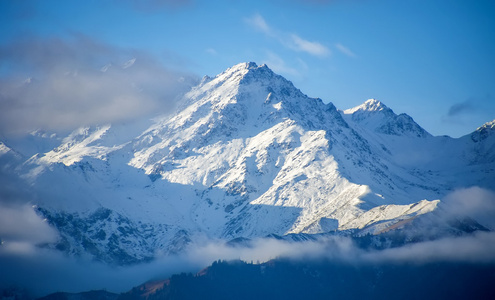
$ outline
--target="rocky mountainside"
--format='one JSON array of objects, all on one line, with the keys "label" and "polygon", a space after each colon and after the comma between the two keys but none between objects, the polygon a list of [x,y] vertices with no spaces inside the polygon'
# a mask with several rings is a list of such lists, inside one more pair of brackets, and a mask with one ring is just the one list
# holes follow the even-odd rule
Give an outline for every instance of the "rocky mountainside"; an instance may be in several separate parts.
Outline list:
[{"label": "rocky mountainside", "polygon": [[176,113],[149,121],[81,128],[63,137],[40,131],[20,139],[4,139],[0,145],[0,164],[2,175],[29,192],[29,202],[59,233],[58,242],[46,246],[76,255],[90,255],[99,260],[116,264],[126,264],[149,260],[158,254],[174,253],[199,240],[249,238],[263,237],[268,235],[317,234],[332,232],[377,233],[435,210],[444,196],[457,188],[475,185],[495,190],[495,139],[493,122],[485,124],[472,134],[458,139],[432,136],[405,114],[398,115],[378,100],[369,100],[357,107],[343,111],[318,99],[308,97],[282,77],[274,73],[265,65],[241,63],[212,78],[206,77],[181,99]]}]

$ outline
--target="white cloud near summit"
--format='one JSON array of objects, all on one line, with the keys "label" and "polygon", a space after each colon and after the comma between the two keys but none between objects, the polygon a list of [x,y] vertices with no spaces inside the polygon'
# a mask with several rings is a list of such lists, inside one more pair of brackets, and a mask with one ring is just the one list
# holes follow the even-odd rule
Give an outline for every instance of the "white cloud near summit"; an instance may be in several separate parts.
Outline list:
[{"label": "white cloud near summit", "polygon": [[124,121],[156,112],[168,112],[174,105],[177,96],[188,89],[192,80],[183,80],[193,76],[170,70],[166,68],[149,54],[135,50],[118,48],[96,41],[84,36],[76,36],[68,39],[31,37],[20,39],[10,43],[0,45],[0,65],[2,72],[0,76],[0,133],[7,134],[23,133],[36,129],[55,130],[69,130],[80,126]]}]

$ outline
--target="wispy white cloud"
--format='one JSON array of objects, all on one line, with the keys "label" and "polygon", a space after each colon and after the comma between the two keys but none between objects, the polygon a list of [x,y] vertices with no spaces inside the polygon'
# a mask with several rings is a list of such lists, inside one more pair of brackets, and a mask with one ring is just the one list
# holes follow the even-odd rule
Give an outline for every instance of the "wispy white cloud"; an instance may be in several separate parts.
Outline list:
[{"label": "wispy white cloud", "polygon": [[301,37],[297,34],[284,32],[273,28],[269,26],[265,19],[259,14],[255,14],[254,16],[245,19],[246,23],[247,23],[254,28],[262,32],[268,36],[277,40],[283,45],[288,48],[298,52],[304,52],[314,56],[323,57],[330,55],[331,53],[330,49],[322,44],[316,41],[310,41]]},{"label": "wispy white cloud", "polygon": [[306,52],[313,55],[323,57],[327,56],[331,53],[329,49],[320,43],[318,42],[312,42],[304,39],[295,34],[292,34],[291,37],[293,50],[294,49],[297,51],[301,51]]},{"label": "wispy white cloud", "polygon": [[352,58],[356,57],[355,53],[351,51],[348,47],[345,46],[340,43],[337,43],[335,46],[337,50],[338,50],[345,55]]},{"label": "wispy white cloud", "polygon": [[209,48],[205,49],[205,52],[211,55],[216,55],[218,54],[216,50],[213,48]]},{"label": "wispy white cloud", "polygon": [[249,18],[245,18],[246,23],[247,23],[256,29],[264,33],[269,35],[273,35],[274,33],[272,29],[267,23],[263,17],[259,14],[256,14]]}]

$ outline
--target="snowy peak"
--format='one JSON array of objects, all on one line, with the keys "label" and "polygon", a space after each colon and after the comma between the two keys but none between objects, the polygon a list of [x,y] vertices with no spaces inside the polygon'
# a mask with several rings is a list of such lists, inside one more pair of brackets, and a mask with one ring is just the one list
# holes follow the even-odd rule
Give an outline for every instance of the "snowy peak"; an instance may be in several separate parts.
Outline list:
[{"label": "snowy peak", "polygon": [[225,71],[222,73],[236,72],[242,70],[248,70],[257,69],[258,67],[258,65],[254,62],[243,62],[229,68]]},{"label": "snowy peak", "polygon": [[210,87],[213,85],[215,86],[221,83],[238,84],[245,83],[249,83],[251,79],[264,80],[269,80],[275,77],[283,78],[277,75],[270,69],[264,64],[260,66],[253,62],[247,62],[245,63],[240,63],[234,66],[229,68],[223,72],[214,77],[213,79],[207,76],[204,77],[199,86],[200,88],[206,85]]},{"label": "snowy peak", "polygon": [[377,133],[389,135],[415,137],[423,138],[431,135],[421,127],[408,115],[403,113],[398,115],[394,113],[392,109],[388,108],[385,104],[375,99],[370,99],[360,105],[343,111],[343,115],[346,120],[358,124],[366,129]]},{"label": "snowy peak", "polygon": [[390,119],[393,119],[398,116],[389,108],[381,102],[375,99],[369,99],[362,104],[352,108],[343,111],[343,114],[349,116],[352,121],[360,123],[368,124],[377,123],[375,122],[381,123],[386,121]]},{"label": "snowy peak", "polygon": [[[333,111],[334,117],[340,119],[340,123],[345,123],[332,104],[326,105],[319,99],[310,98],[304,94],[289,81],[274,72],[265,65],[259,66],[252,62],[239,64],[230,68],[213,78],[204,77],[201,84],[185,95],[177,113],[171,120],[164,121],[176,128],[195,128],[202,131],[203,136],[215,132],[230,136],[242,128],[268,128],[281,120],[290,119],[308,123],[307,113],[314,113],[318,116],[309,116],[312,118],[319,117],[319,122],[325,119],[320,116],[323,111]],[[201,131],[195,131],[196,135]],[[314,125],[314,121],[309,122]]]},{"label": "snowy peak", "polygon": [[394,112],[384,104],[378,100],[374,99],[369,99],[362,104],[350,109],[345,110],[344,113],[347,114],[353,114],[359,111],[364,112],[371,112],[384,111],[388,113],[390,112]]},{"label": "snowy peak", "polygon": [[466,136],[470,138],[473,143],[473,150],[470,152],[475,155],[471,159],[473,163],[477,164],[482,163],[495,162],[495,120],[493,120],[484,124],[471,134]]},{"label": "snowy peak", "polygon": [[225,71],[218,75],[217,77],[226,74],[234,74],[238,73],[245,74],[249,72],[260,74],[264,74],[269,76],[268,77],[275,75],[272,70],[268,68],[267,64],[263,64],[259,66],[256,63],[252,62],[244,62],[233,66],[229,68]]},{"label": "snowy peak", "polygon": [[284,124],[282,127],[297,125],[312,130],[319,130],[339,127],[334,124],[348,127],[333,104],[324,104],[320,99],[310,98],[305,95],[290,82],[281,76],[276,74],[265,65],[258,66],[254,63],[242,63],[232,67],[213,78],[205,77],[200,84],[184,96],[176,114],[170,117],[166,117],[159,121],[140,136],[135,144],[135,154],[130,164],[135,167],[145,169],[148,174],[157,172],[161,173],[161,165],[167,159],[177,159],[183,156],[187,157],[190,151],[218,143],[224,143],[228,141],[236,142],[251,138],[279,124]]},{"label": "snowy peak", "polygon": [[495,136],[495,120],[488,122],[479,127],[476,131],[471,134],[471,139],[475,142],[479,142],[484,140],[492,136]]},{"label": "snowy peak", "polygon": [[[215,89],[221,86],[229,86],[233,88],[239,89],[239,87],[248,87],[252,89],[255,85],[264,87],[264,91],[272,92],[278,88],[288,99],[289,96],[306,97],[299,89],[295,88],[292,83],[283,77],[275,73],[265,64],[259,66],[253,62],[249,62],[247,63],[240,63],[226,70],[212,79],[208,77],[204,78],[198,89]],[[239,92],[243,92],[241,89]]]}]

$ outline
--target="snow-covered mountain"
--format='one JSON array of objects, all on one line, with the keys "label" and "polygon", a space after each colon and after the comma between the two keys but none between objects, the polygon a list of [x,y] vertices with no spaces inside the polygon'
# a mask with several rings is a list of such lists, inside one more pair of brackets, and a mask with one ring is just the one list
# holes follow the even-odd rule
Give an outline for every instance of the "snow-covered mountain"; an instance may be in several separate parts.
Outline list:
[{"label": "snow-covered mountain", "polygon": [[436,209],[443,197],[454,189],[475,185],[495,190],[495,121],[484,125],[470,135],[458,139],[432,136],[405,114],[398,115],[382,103],[372,99],[357,107],[341,111],[319,99],[309,98],[284,78],[274,73],[265,65],[241,63],[212,78],[206,77],[181,99],[176,113],[150,121],[79,128],[65,137],[36,132],[23,139],[5,140],[0,144],[0,160],[2,172],[21,179],[34,196],[31,202],[59,233],[59,242],[48,246],[76,255],[92,255],[95,259],[118,264],[150,260],[157,254],[178,252],[190,243],[203,239],[226,239],[263,237],[268,235],[311,234],[350,230],[366,233],[378,233]]}]

